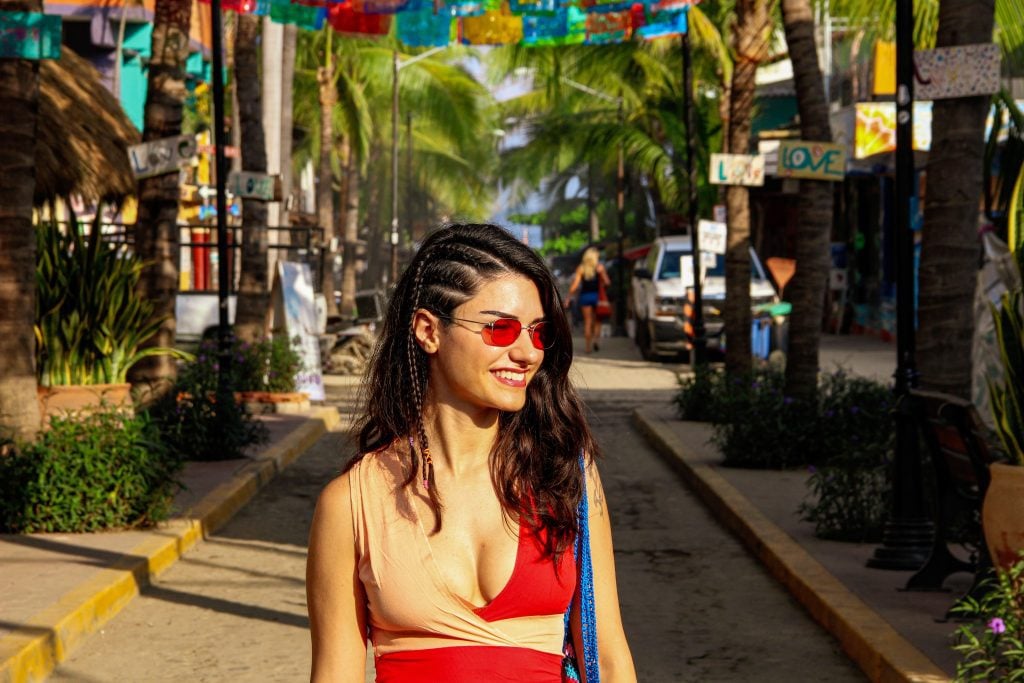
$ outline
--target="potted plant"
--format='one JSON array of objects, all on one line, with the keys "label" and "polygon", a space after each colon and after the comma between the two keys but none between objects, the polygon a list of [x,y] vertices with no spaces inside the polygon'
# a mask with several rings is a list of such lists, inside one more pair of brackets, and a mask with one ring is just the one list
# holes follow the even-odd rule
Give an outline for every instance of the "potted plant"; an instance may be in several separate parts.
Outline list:
[{"label": "potted plant", "polygon": [[40,403],[44,418],[61,411],[76,410],[103,402],[122,406],[130,401],[130,386],[125,379],[128,369],[142,358],[157,354],[188,355],[174,349],[157,347],[141,348],[144,343],[155,335],[164,320],[153,317],[153,305],[138,295],[137,288],[143,263],[115,245],[102,243],[98,223],[94,224],[88,241],[76,228],[62,232],[56,224],[39,224],[37,231],[37,310],[35,330]]},{"label": "potted plant", "polygon": [[[983,525],[986,539],[995,565],[1005,570],[1011,566],[1024,548],[1024,289],[1020,285],[1002,295],[1000,309],[993,308],[997,340],[999,344],[1003,378],[1001,383],[989,383],[992,409],[997,431],[1008,457],[1007,462],[990,464],[991,481],[983,506]],[[1015,254],[1018,273],[1024,273],[1024,249],[1018,248]]]}]

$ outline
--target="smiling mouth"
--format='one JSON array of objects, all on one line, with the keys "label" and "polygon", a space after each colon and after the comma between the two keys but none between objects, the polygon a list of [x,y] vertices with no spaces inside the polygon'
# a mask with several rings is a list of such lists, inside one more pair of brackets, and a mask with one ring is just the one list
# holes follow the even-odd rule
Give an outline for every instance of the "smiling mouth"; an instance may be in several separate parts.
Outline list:
[{"label": "smiling mouth", "polygon": [[499,382],[505,385],[515,387],[526,387],[526,373],[513,372],[507,371],[493,371],[492,373]]}]

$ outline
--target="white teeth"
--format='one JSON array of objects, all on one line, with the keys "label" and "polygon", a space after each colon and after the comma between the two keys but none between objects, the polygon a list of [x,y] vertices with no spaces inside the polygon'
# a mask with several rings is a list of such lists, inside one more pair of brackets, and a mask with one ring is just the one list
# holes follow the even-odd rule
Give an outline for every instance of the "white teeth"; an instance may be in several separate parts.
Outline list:
[{"label": "white teeth", "polygon": [[526,373],[518,373],[507,371],[497,371],[495,374],[500,378],[516,381],[522,380],[525,374]]}]

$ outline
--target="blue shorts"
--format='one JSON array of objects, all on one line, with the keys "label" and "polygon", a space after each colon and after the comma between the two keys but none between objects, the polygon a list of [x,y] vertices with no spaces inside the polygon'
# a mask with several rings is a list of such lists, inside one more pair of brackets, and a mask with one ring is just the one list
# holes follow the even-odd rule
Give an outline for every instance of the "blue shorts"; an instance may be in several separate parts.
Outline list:
[{"label": "blue shorts", "polygon": [[588,307],[586,306],[594,307],[597,305],[599,298],[599,292],[581,292],[578,299],[578,305],[581,307]]}]

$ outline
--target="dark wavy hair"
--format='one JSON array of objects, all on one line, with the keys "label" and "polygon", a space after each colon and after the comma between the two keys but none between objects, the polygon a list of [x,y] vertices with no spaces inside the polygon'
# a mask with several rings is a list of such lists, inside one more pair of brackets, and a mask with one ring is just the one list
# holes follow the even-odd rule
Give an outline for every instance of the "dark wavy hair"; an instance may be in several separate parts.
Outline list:
[{"label": "dark wavy hair", "polygon": [[[441,529],[442,507],[424,451],[429,446],[423,423],[423,412],[429,378],[428,356],[415,341],[412,324],[415,312],[423,308],[439,316],[451,315],[456,307],[474,297],[485,283],[502,276],[519,275],[531,280],[538,289],[546,320],[554,327],[554,345],[545,351],[543,361],[528,387],[523,410],[500,413],[499,434],[490,456],[490,476],[505,514],[518,514],[531,528],[547,530],[547,553],[556,557],[573,541],[577,527],[576,510],[584,489],[580,453],[591,459],[599,453],[585,418],[582,403],[568,377],[573,355],[571,331],[552,275],[537,254],[499,226],[488,224],[447,224],[428,236],[393,291],[362,391],[363,412],[357,423],[358,451],[346,470],[366,454],[387,447],[398,439],[408,454],[406,488],[416,481],[422,465],[423,477],[429,481],[428,495],[435,518],[434,533]],[[407,442],[409,435],[417,437],[419,449]]]}]

